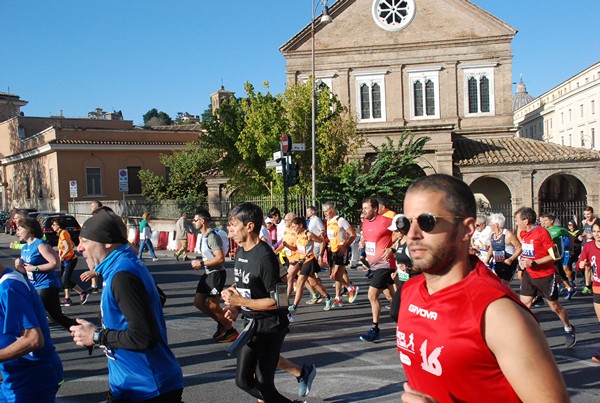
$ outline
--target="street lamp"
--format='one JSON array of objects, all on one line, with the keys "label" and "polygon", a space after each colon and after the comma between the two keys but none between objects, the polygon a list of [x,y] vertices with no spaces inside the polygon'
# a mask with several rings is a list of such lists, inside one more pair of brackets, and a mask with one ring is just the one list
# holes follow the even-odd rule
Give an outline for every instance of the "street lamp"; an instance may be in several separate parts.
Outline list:
[{"label": "street lamp", "polygon": [[329,13],[327,5],[327,0],[317,0],[318,2],[315,6],[315,0],[312,0],[311,38],[311,46],[312,67],[311,80],[311,149],[312,163],[311,167],[312,177],[311,183],[312,187],[312,204],[316,206],[316,90],[315,67],[315,18],[316,8],[320,2],[323,6],[323,13],[318,23],[325,25],[333,21]]}]

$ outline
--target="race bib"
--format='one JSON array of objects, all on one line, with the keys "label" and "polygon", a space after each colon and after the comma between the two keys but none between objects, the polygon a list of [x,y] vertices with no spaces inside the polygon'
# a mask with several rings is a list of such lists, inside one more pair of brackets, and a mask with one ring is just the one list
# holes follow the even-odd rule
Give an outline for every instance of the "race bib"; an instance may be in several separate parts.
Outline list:
[{"label": "race bib", "polygon": [[291,256],[292,255],[292,251],[290,249],[286,248],[283,250],[285,250],[285,254],[288,256]]},{"label": "race bib", "polygon": [[493,253],[493,257],[495,262],[498,263],[502,262],[506,259],[504,250],[498,251],[494,250]]},{"label": "race bib", "polygon": [[329,239],[333,239],[335,236],[335,231],[333,230],[328,229],[327,232],[327,236]]},{"label": "race bib", "polygon": [[367,255],[374,256],[376,252],[376,243],[374,242],[365,242],[365,252]]},{"label": "race bib", "polygon": [[30,281],[34,281],[34,273],[29,271],[27,273],[27,277]]},{"label": "race bib", "polygon": [[520,255],[524,258],[533,259],[535,258],[534,248],[532,243],[523,243],[522,246],[522,255]]},{"label": "race bib", "polygon": [[403,270],[398,270],[398,280],[403,282],[407,281],[410,277],[409,273],[402,271]]},{"label": "race bib", "polygon": [[[237,288],[237,289],[242,297],[246,298],[251,299],[251,292],[249,288]],[[246,311],[250,311],[250,309],[244,306],[242,306],[241,309]]]},{"label": "race bib", "polygon": [[298,252],[302,254],[305,254],[306,252],[306,247],[301,245],[297,245]]}]

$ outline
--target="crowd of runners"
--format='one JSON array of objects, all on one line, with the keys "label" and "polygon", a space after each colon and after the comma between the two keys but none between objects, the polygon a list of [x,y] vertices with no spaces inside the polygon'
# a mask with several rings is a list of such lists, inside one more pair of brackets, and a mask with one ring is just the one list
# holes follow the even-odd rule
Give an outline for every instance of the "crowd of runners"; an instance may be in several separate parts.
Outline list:
[{"label": "crowd of runners", "polygon": [[[357,337],[368,344],[380,341],[381,294],[397,326],[397,350],[408,379],[403,401],[477,401],[483,392],[492,401],[569,401],[565,386],[534,315],[528,310],[538,300],[546,303],[563,324],[566,348],[574,347],[578,337],[563,303],[579,292],[592,295],[595,311],[600,322],[600,283],[596,263],[600,255],[600,223],[589,206],[581,223],[572,220],[563,229],[552,214],[537,215],[533,209],[524,207],[515,211],[513,230],[505,228],[507,219],[500,213],[477,217],[473,194],[463,182],[447,175],[430,175],[409,187],[401,215],[389,209],[385,198],[366,197],[362,202],[361,223],[356,227],[337,213],[335,203],[322,203],[323,220],[314,205],[306,209],[304,218],[274,207],[267,212],[248,202],[237,206],[230,213],[226,232],[216,229],[208,210],[198,209],[190,222],[200,237],[200,254],[194,259],[188,259],[186,236],[174,257],[190,261],[191,268],[200,272],[193,305],[215,323],[214,341],[228,344],[228,352],[237,356],[236,385],[261,402],[292,402],[277,391],[274,383],[275,369],[284,369],[298,380],[300,398],[308,395],[318,370],[314,364],[299,365],[279,355],[290,322],[301,319],[303,304],[323,306],[323,311],[333,311],[364,297],[371,303],[372,320]],[[36,221],[23,217],[17,222],[22,251],[14,270],[1,267],[0,302],[14,298],[10,288],[17,287],[33,311],[21,310],[12,316],[0,311],[6,329],[0,353],[10,349],[7,362],[0,364],[4,380],[1,390],[8,401],[52,401],[62,381],[62,367],[49,338],[43,310],[72,334],[75,343],[90,350],[99,345],[109,356],[109,401],[181,401],[183,386],[181,370],[168,346],[160,288],[155,285],[141,259],[145,248],[156,261],[147,216],[142,220],[140,251],[126,241],[126,228],[113,212],[96,203],[93,216],[83,225],[79,250],[90,267],[80,278],[86,282],[104,275],[105,286],[102,295],[103,324],[100,328],[84,320],[67,318],[60,309],[59,290],[64,290],[66,300],[73,288],[85,304],[92,289],[82,289],[71,278],[75,248],[60,222],[53,226],[60,236],[58,254],[44,242]],[[367,290],[352,283],[348,273],[354,241],[359,244],[358,260],[369,280]],[[39,390],[21,385],[18,372],[52,368]],[[234,283],[228,286],[225,264],[230,238],[235,240]],[[162,366],[160,383],[148,382],[156,365]],[[496,332],[511,338],[519,346],[509,350]],[[519,296],[507,286],[516,275],[520,283]],[[34,328],[37,342],[19,346]],[[185,232],[187,216],[183,213],[176,226]],[[32,287],[22,281],[17,272],[26,274]],[[124,374],[137,370],[137,382]],[[576,284],[576,276],[584,277],[583,288]],[[330,289],[323,280],[326,276],[334,283]],[[600,363],[600,349],[591,358]],[[34,288],[42,299],[35,303]],[[61,266],[62,282],[55,272]],[[494,380],[482,385],[482,377]]]}]

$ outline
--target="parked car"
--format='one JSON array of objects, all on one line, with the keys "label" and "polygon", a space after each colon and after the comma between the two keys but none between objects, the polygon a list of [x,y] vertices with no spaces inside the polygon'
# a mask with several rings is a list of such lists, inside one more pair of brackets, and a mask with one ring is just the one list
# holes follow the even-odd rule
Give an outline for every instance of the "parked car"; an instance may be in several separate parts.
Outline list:
[{"label": "parked car", "polygon": [[14,218],[15,212],[18,210],[24,210],[28,212],[28,214],[30,213],[37,212],[37,210],[33,208],[30,208],[20,209],[15,208],[10,210],[8,219],[5,221],[4,226],[4,230],[5,234],[7,234],[14,235],[16,232],[17,224]]},{"label": "parked car", "polygon": [[51,226],[53,218],[60,217],[65,220],[66,228],[70,235],[72,240],[75,245],[79,245],[79,235],[81,231],[81,227],[75,218],[71,215],[60,213],[40,213],[37,218],[37,219],[41,226],[47,242],[52,246],[57,246],[58,242],[58,236]]}]

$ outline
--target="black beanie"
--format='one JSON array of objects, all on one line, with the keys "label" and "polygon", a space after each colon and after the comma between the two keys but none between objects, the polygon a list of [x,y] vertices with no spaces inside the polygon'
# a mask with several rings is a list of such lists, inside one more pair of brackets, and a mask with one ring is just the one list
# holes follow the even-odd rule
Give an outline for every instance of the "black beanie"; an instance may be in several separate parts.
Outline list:
[{"label": "black beanie", "polygon": [[83,223],[82,228],[79,237],[106,244],[127,244],[127,229],[122,219],[111,210],[102,207],[96,211],[94,215]]}]

